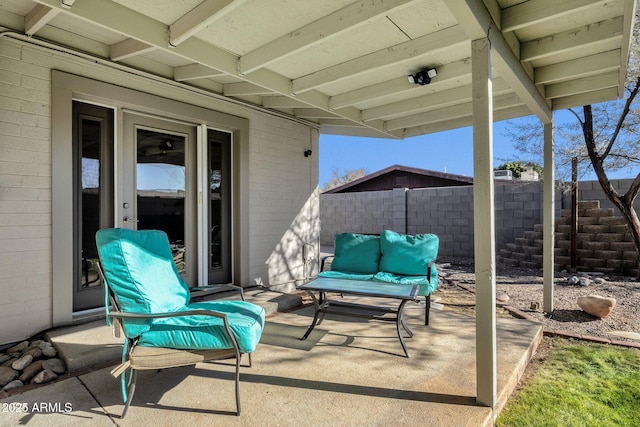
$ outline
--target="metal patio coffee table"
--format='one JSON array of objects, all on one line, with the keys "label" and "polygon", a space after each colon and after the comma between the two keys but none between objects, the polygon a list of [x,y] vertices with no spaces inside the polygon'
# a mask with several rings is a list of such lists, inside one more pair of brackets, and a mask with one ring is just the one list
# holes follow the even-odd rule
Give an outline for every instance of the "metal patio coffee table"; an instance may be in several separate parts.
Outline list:
[{"label": "metal patio coffee table", "polygon": [[[417,300],[418,285],[404,284],[392,284],[379,282],[326,278],[317,278],[297,288],[306,291],[313,299],[315,310],[314,319],[301,340],[305,340],[316,326],[322,322],[325,313],[337,314],[356,317],[371,318],[373,313],[392,313],[396,316],[392,318],[374,315],[373,318],[379,320],[395,320],[398,337],[404,351],[405,356],[409,357],[402,333],[403,328],[411,338],[413,334],[406,324],[403,311],[406,302]],[[396,299],[400,301],[398,308],[390,308],[335,300],[327,297],[327,293],[336,293],[367,297]],[[319,297],[314,294],[318,291]]]}]

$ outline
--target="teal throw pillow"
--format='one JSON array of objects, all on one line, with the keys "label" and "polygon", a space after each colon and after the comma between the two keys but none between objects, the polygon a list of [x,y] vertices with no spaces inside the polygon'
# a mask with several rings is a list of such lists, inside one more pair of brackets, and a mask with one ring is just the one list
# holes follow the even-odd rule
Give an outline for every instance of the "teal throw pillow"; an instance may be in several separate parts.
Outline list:
[{"label": "teal throw pillow", "polygon": [[357,273],[374,274],[378,271],[380,255],[380,238],[376,235],[369,235],[350,233],[343,233],[335,236],[334,247],[335,255],[331,266],[331,270]]},{"label": "teal throw pillow", "polygon": [[439,240],[437,236],[433,234],[427,234],[409,235],[397,233],[389,230],[386,230],[381,233],[380,240],[380,245],[382,256],[380,262],[380,270],[382,271],[405,275],[427,275],[427,265],[436,258],[438,252]]}]

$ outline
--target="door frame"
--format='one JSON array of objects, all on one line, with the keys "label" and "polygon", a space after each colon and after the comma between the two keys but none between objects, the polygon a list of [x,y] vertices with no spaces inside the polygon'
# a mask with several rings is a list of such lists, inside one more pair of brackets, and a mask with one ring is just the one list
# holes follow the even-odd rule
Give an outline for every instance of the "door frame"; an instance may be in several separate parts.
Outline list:
[{"label": "door frame", "polygon": [[[95,104],[115,109],[115,140],[123,141],[123,112],[128,109],[160,117],[182,121],[231,133],[232,137],[232,174],[233,190],[231,196],[232,218],[232,275],[234,284],[245,286],[249,284],[249,170],[249,120],[239,115],[246,114],[246,110],[232,104],[186,88],[161,85],[143,78],[132,78],[137,90],[121,87],[123,74],[107,76],[116,81],[109,83],[53,70],[51,104],[52,188],[52,322],[54,326],[69,323],[75,318],[85,316],[82,312],[74,315],[73,310],[73,247],[73,163],[72,140],[72,101],[76,100]],[[115,162],[121,162],[122,151],[115,151]],[[161,92],[164,96],[153,95],[142,91]],[[115,186],[114,192],[123,191]]]}]

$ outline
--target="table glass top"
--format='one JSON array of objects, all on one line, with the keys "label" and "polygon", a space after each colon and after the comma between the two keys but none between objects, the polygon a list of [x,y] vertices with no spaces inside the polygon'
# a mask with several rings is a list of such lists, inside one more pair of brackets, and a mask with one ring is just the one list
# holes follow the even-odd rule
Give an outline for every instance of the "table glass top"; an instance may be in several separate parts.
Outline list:
[{"label": "table glass top", "polygon": [[317,278],[299,287],[297,289],[356,294],[360,295],[407,299],[415,299],[418,291],[418,285],[404,284],[395,284],[378,282],[328,278]]}]

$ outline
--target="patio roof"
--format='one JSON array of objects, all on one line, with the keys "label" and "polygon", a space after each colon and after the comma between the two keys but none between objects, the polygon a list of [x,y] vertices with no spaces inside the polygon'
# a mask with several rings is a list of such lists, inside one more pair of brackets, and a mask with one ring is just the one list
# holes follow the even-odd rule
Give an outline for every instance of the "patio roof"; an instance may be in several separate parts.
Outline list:
[{"label": "patio roof", "polygon": [[[494,107],[494,121],[535,114],[545,123],[551,122],[551,111],[614,99],[623,94],[635,0],[483,0],[366,0],[282,1],[241,0],[0,0],[0,26],[65,46],[222,96],[236,99],[319,125],[321,133],[401,138],[472,125],[471,40],[488,37],[491,43]],[[437,74],[428,85],[410,84],[406,76],[428,68],[436,68]]]}]

